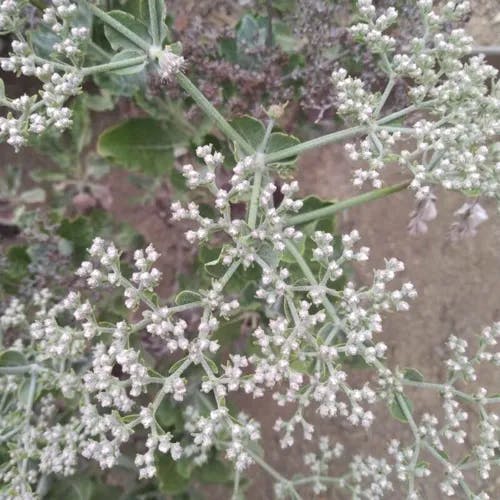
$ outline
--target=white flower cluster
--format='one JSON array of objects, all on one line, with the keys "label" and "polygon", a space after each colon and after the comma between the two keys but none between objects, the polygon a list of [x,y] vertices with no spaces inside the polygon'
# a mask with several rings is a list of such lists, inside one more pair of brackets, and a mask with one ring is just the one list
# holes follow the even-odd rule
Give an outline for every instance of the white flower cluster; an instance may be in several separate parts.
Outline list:
[{"label": "white flower cluster", "polygon": [[[497,70],[487,64],[482,56],[468,57],[472,47],[472,39],[461,29],[443,30],[444,26],[459,20],[471,9],[468,1],[449,1],[442,6],[439,13],[432,9],[432,2],[425,0],[417,3],[421,13],[422,35],[411,39],[406,47],[395,49],[394,38],[383,33],[396,20],[397,14],[392,7],[379,15],[371,0],[360,0],[358,4],[362,21],[351,28],[352,33],[366,44],[370,51],[380,54],[382,65],[389,78],[384,94],[373,94],[365,90],[361,80],[349,77],[344,69],[335,71],[331,77],[338,90],[339,113],[350,117],[363,128],[367,137],[358,144],[347,144],[347,150],[353,161],[362,160],[368,163],[369,169],[356,169],[353,183],[359,186],[369,180],[375,188],[381,186],[380,172],[387,163],[397,160],[403,168],[409,170],[413,177],[410,187],[415,191],[418,200],[427,199],[431,194],[431,185],[438,184],[447,189],[461,191],[469,195],[490,197],[500,200],[500,165],[494,143],[500,130],[500,90]],[[384,116],[382,112],[398,80],[403,78],[410,82],[408,96],[411,106]],[[414,119],[422,111],[426,111],[425,118]]]},{"label": "white flower cluster", "polygon": [[178,72],[182,70],[185,64],[185,60],[183,56],[175,54],[167,45],[161,53],[158,58],[159,67],[160,71],[160,75],[163,80],[168,81],[172,79]]},{"label": "white flower cluster", "polygon": [[[287,265],[278,264],[284,251],[294,252],[305,238],[304,233],[286,224],[287,217],[302,208],[302,202],[291,197],[299,189],[296,181],[282,186],[283,200],[276,208],[271,198],[278,187],[271,182],[263,183],[259,200],[259,214],[255,228],[250,228],[245,221],[231,219],[229,209],[230,203],[241,201],[243,193],[249,195],[253,184],[249,181],[258,168],[258,161],[249,156],[237,164],[229,192],[221,189],[215,182],[214,167],[222,164],[223,158],[210,146],[198,147],[197,154],[205,161],[206,169],[198,173],[191,164],[182,168],[191,189],[203,185],[215,196],[215,204],[220,213],[216,218],[201,217],[198,206],[192,202],[185,209],[178,201],[172,205],[173,219],[190,219],[199,225],[185,234],[189,242],[204,241],[219,233],[225,233],[233,242],[225,246],[219,260],[226,266],[242,265],[246,267],[257,264],[263,276],[255,296],[273,308],[267,329],[260,325],[253,334],[261,353],[250,356],[231,356],[221,377],[209,377],[204,389],[214,389],[220,397],[240,389],[257,397],[263,395],[266,389],[288,387],[283,395],[277,390],[273,396],[279,404],[296,403],[298,411],[288,422],[278,419],[274,429],[283,433],[282,446],[291,446],[294,441],[292,434],[296,426],[301,426],[306,437],[312,438],[313,427],[304,419],[303,409],[315,401],[320,414],[326,417],[344,416],[353,424],[369,427],[374,415],[362,407],[362,402],[373,403],[376,399],[374,391],[367,386],[354,390],[346,383],[347,373],[337,367],[341,356],[362,356],[369,365],[383,357],[387,346],[374,340],[374,334],[381,332],[381,313],[391,310],[408,310],[408,300],[417,296],[413,286],[407,282],[400,290],[388,291],[386,287],[404,267],[397,259],[389,259],[384,270],[375,271],[373,286],[357,290],[351,281],[339,288],[338,283],[343,277],[346,263],[354,261],[362,262],[368,260],[368,248],[354,248],[360,234],[355,231],[343,236],[335,251],[332,235],[318,230],[311,236],[315,246],[311,259],[320,267],[314,276],[299,254],[299,264],[303,270],[298,276]],[[212,301],[221,300],[220,290],[212,290]],[[270,247],[277,257],[269,259]]]},{"label": "white flower cluster", "polygon": [[[355,456],[345,474],[331,481],[328,464],[343,451],[339,444],[332,450],[322,438],[319,453],[304,457],[312,475],[287,481],[274,471],[277,496],[293,494],[300,485],[308,485],[319,494],[332,485],[372,498],[382,498],[399,483],[407,484],[410,498],[418,498],[414,480],[428,476],[430,470],[417,459],[423,451],[439,457],[447,474],[440,487],[446,495],[465,485],[464,471],[472,468],[486,479],[495,461],[499,418],[488,409],[499,400],[483,387],[469,394],[455,385],[461,379],[475,381],[478,362],[500,363],[496,347],[500,333],[500,325],[483,330],[478,353],[468,358],[466,342],[454,336],[450,340],[449,380],[443,384],[423,382],[420,376],[390,371],[384,360],[388,347],[376,338],[382,329],[382,315],[391,310],[406,311],[417,292],[409,282],[392,291],[388,286],[405,267],[396,259],[388,259],[383,269],[374,271],[372,284],[358,288],[346,277],[346,266],[368,260],[368,248],[357,246],[360,238],[357,230],[340,237],[304,226],[300,230],[288,222],[304,205],[293,197],[299,188],[295,181],[282,185],[283,200],[276,206],[273,195],[279,189],[263,168],[259,154],[238,161],[228,190],[217,185],[216,168],[221,167],[225,159],[209,145],[196,150],[204,165],[198,172],[191,164],[182,169],[191,188],[205,187],[214,197],[217,216],[203,217],[194,201],[185,206],[175,202],[171,210],[175,219],[189,219],[197,226],[185,233],[189,241],[225,241],[216,265],[222,269],[207,289],[181,293],[174,304],[161,305],[153,293],[162,274],[153,266],[160,256],[152,246],[134,252],[132,270],[122,271],[122,255],[115,245],[96,238],[76,274],[92,289],[121,294],[124,305],[140,316],[134,321],[125,317],[113,323],[99,323],[99,308],[73,291],[55,305],[49,293],[41,292],[32,302],[39,308],[32,319],[18,299],[13,299],[0,320],[1,329],[16,329],[23,334],[5,355],[11,361],[5,366],[0,362],[1,386],[11,404],[1,423],[1,434],[9,436],[8,458],[0,470],[0,479],[13,497],[32,494],[43,473],[72,474],[77,470],[80,456],[97,461],[102,469],[116,466],[124,445],[140,433],[145,438],[134,459],[140,479],[156,476],[156,453],[168,453],[174,461],[184,457],[199,465],[207,461],[214,448],[222,450],[239,473],[253,463],[264,464],[254,443],[260,439],[260,423],[245,415],[234,415],[227,407],[226,397],[237,391],[261,398],[268,391],[278,405],[294,409],[286,418],[278,417],[274,426],[282,447],[293,446],[297,429],[310,441],[316,431],[308,416],[311,409],[323,418],[341,418],[351,425],[368,428],[374,420],[373,406],[376,402],[398,407],[414,433],[415,444],[390,443],[390,459]],[[216,331],[241,312],[239,299],[226,290],[236,272],[255,272],[259,282],[254,292],[266,317],[252,332],[253,354],[230,353],[218,366],[216,360],[221,346]],[[417,423],[403,393],[407,385],[440,391],[443,396],[443,418],[425,413]],[[467,434],[468,412],[461,406],[464,400],[480,408],[479,436],[467,463],[444,458],[448,440],[462,446]],[[135,342],[142,333],[160,337],[170,355],[167,374],[157,372]],[[178,437],[160,424],[159,409],[165,403],[185,406],[183,431]],[[375,380],[355,388],[349,381],[349,362],[361,361],[373,370]],[[230,205],[246,201],[249,219],[234,219]],[[63,395],[59,402],[73,418],[60,422],[51,394]],[[30,380],[27,398],[15,399],[27,376]],[[191,325],[182,315],[187,310],[199,310]]]},{"label": "white flower cluster", "polygon": [[[100,64],[84,65],[88,58],[91,21],[89,7],[75,0],[51,0],[46,7],[35,12],[28,7],[29,0],[0,0],[0,34],[8,34],[13,38],[8,56],[0,58],[0,66],[3,71],[36,78],[40,81],[40,91],[30,96],[26,95],[13,99],[0,94],[0,105],[8,109],[6,115],[0,118],[0,140],[4,140],[17,151],[26,144],[30,136],[41,134],[51,126],[61,131],[71,127],[71,109],[65,105],[69,98],[81,92],[84,77],[104,71],[113,71],[118,63],[118,70],[129,67],[134,67],[148,59],[153,62],[163,81],[170,80],[183,69],[185,62],[176,45],[167,45],[162,48],[139,41],[140,51],[122,50],[111,41],[112,49],[119,51]],[[37,41],[38,37],[25,36],[35,19],[38,29],[43,35],[43,44]],[[123,26],[123,30],[132,31],[129,26]],[[130,36],[140,38],[138,34],[132,32]],[[101,56],[106,52],[100,49]]]},{"label": "white flower cluster", "polygon": [[26,6],[24,2],[14,2],[20,6],[10,9],[10,1],[3,1],[0,7],[0,28],[13,33],[15,38],[12,42],[9,57],[1,58],[0,65],[3,71],[34,77],[40,80],[42,87],[39,93],[31,96],[25,95],[15,99],[3,98],[1,104],[9,109],[7,115],[0,118],[0,137],[17,150],[25,145],[30,134],[40,134],[52,126],[59,130],[66,129],[72,125],[70,109],[64,105],[67,99],[81,92],[82,76],[78,69],[81,57],[80,45],[88,38],[88,27],[75,25],[77,9],[76,2],[68,0],[53,0],[51,5],[44,10],[42,24],[52,32],[55,40],[52,47],[55,57],[48,59],[38,56],[32,44],[23,34],[26,22],[21,15]]}]

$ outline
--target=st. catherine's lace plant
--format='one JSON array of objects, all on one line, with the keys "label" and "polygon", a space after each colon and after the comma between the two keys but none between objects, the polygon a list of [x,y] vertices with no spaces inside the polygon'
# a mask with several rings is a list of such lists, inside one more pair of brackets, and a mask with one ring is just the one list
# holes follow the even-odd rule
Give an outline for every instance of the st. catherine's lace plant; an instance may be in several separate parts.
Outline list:
[{"label": "st. catherine's lace plant", "polygon": [[[499,352],[495,352],[500,324],[482,330],[474,353],[463,339],[449,338],[448,378],[442,382],[425,381],[417,370],[390,370],[385,362],[386,345],[378,340],[383,314],[392,310],[406,311],[416,292],[410,282],[392,290],[388,285],[404,267],[397,259],[388,259],[384,269],[374,271],[372,285],[358,288],[348,280],[339,288],[346,263],[368,260],[368,249],[356,246],[360,235],[355,231],[342,237],[342,245],[335,245],[334,236],[322,230],[303,235],[304,224],[346,208],[411,186],[427,215],[420,222],[432,219],[432,184],[478,196],[500,198],[499,165],[491,144],[499,130],[499,88],[495,71],[479,56],[460,61],[470,50],[472,40],[459,29],[443,35],[441,25],[454,22],[468,11],[468,2],[450,1],[435,13],[429,0],[417,1],[422,15],[422,36],[397,52],[395,40],[386,32],[398,17],[394,8],[378,14],[370,0],[359,0],[360,22],[350,29],[368,49],[378,54],[389,78],[383,94],[368,94],[361,81],[340,70],[331,76],[339,91],[339,112],[355,126],[271,153],[265,152],[280,108],[272,109],[264,138],[256,148],[215,110],[182,71],[187,65],[175,45],[165,46],[164,2],[149,0],[149,41],[89,1],[53,0],[39,21],[54,33],[53,53],[43,58],[25,35],[28,1],[3,0],[0,4],[0,30],[13,35],[11,54],[1,62],[3,70],[37,77],[43,84],[39,94],[12,99],[2,95],[1,104],[9,111],[0,121],[0,135],[17,150],[48,127],[70,128],[72,115],[65,101],[80,92],[84,78],[102,72],[155,68],[165,80],[176,80],[234,144],[238,156],[228,190],[217,185],[215,172],[225,160],[210,144],[197,149],[202,167],[183,166],[189,188],[206,188],[213,196],[217,216],[204,217],[196,203],[172,204],[173,219],[195,223],[185,236],[192,244],[201,244],[223,236],[226,243],[218,262],[225,271],[207,290],[187,294],[193,300],[164,305],[153,293],[162,274],[153,266],[159,256],[152,246],[134,253],[135,269],[130,275],[120,269],[120,252],[112,243],[96,238],[78,272],[90,288],[121,289],[126,308],[139,311],[143,318],[101,325],[95,305],[75,291],[59,302],[45,289],[34,297],[35,313],[14,297],[0,321],[2,330],[18,329],[19,337],[1,356],[1,442],[7,443],[8,457],[0,467],[1,492],[9,498],[35,498],[43,493],[47,475],[72,475],[77,471],[80,454],[107,469],[116,465],[122,447],[140,428],[146,431],[145,452],[136,454],[135,463],[142,479],[156,475],[155,456],[159,453],[203,463],[214,446],[235,464],[233,498],[239,498],[241,473],[254,462],[274,478],[278,497],[300,498],[305,486],[318,494],[328,488],[346,489],[359,498],[382,498],[393,489],[404,489],[410,499],[420,498],[419,480],[435,472],[423,457],[428,457],[443,470],[440,486],[443,494],[485,499],[490,470],[499,463],[498,416],[491,410],[500,398],[476,384],[478,363],[500,364]],[[381,185],[380,172],[388,161],[396,161],[413,175],[411,180],[320,209],[299,213],[304,202],[293,197],[299,188],[295,180],[281,186],[284,199],[275,206],[274,165],[308,149],[349,138],[359,138],[347,147],[352,159],[367,161],[368,169],[355,170],[355,185],[369,181],[378,189]],[[377,401],[386,402],[398,418],[408,424],[414,439],[403,444],[388,437],[388,457],[354,456],[345,474],[332,474],[331,462],[342,455],[342,446],[315,435],[314,426],[306,420],[305,408],[314,408],[321,417],[346,419],[351,425],[369,428],[374,418],[371,407]],[[259,423],[244,414],[234,415],[227,406],[226,397],[237,390],[259,398],[269,390],[278,405],[293,405],[296,410],[289,420],[278,419],[274,425],[282,447],[293,446],[297,431],[319,443],[318,452],[304,456],[308,474],[286,478],[266,462],[255,445],[260,436]],[[239,313],[238,297],[224,293],[236,271],[252,267],[260,269],[260,285],[256,293],[265,320],[251,334],[257,349],[252,355],[232,354],[221,367],[213,362],[220,345],[213,335],[222,321]],[[165,375],[153,371],[131,340],[142,330],[161,339],[178,360]],[[88,18],[97,18],[119,38],[112,59],[93,66],[86,65],[93,43],[89,38]],[[185,403],[184,435],[177,440],[159,424],[155,414],[165,397]],[[443,399],[443,417],[425,414],[417,418],[405,393],[407,387],[438,391]],[[398,78],[407,79],[411,106],[384,117],[383,109]],[[353,357],[362,359],[375,373],[374,383],[353,387],[345,368]],[[181,314],[193,308],[202,312],[194,336]],[[191,392],[199,393],[208,407],[206,413],[187,403]],[[471,409],[478,417],[477,432],[466,437],[466,422]],[[58,395],[74,415],[61,421],[54,395]],[[246,218],[237,219],[230,213],[232,202],[246,203]],[[306,237],[313,244],[312,256],[308,261],[302,253]],[[194,366],[204,375],[188,379]],[[476,200],[461,211],[473,214]],[[459,457],[455,445],[464,445]],[[145,392],[153,398],[144,404]]]}]

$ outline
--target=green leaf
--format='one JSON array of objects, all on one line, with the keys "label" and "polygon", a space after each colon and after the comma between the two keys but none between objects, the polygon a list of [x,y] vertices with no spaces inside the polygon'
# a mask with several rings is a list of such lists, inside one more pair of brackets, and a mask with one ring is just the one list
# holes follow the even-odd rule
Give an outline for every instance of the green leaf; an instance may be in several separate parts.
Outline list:
[{"label": "green leaf", "polygon": [[214,457],[199,467],[195,471],[195,476],[200,482],[211,484],[227,484],[232,482],[233,470],[229,465]]},{"label": "green leaf", "polygon": [[117,8],[130,14],[137,19],[141,20],[142,22],[147,23],[149,17],[148,8],[148,0],[113,0],[109,8],[113,9]]},{"label": "green leaf", "polygon": [[[144,41],[151,44],[152,42],[147,26],[142,22],[130,14],[119,10],[116,10],[108,12],[110,16],[140,37]],[[142,49],[133,42],[112,27],[106,24],[104,28],[105,35],[113,50],[117,51],[121,49]]]},{"label": "green leaf", "polygon": [[95,235],[90,219],[82,216],[80,216],[73,220],[65,219],[62,221],[57,233],[62,237],[71,243],[75,261],[78,262],[84,259],[86,255],[87,248],[89,248]]},{"label": "green leaf", "polygon": [[214,332],[213,337],[214,339],[219,341],[223,345],[227,345],[231,342],[239,338],[241,334],[242,319],[237,319],[225,322]]},{"label": "green leaf", "polygon": [[[110,59],[110,63],[123,61],[129,59],[138,57],[145,54],[136,50],[130,49],[126,49],[116,54]],[[118,75],[129,75],[137,73],[143,71],[146,65],[146,59],[144,56],[144,61],[140,63],[121,69],[116,69],[111,72]]]},{"label": "green leaf", "polygon": [[156,17],[152,20],[151,15],[148,8],[148,19],[150,26],[149,31],[152,37],[151,23],[157,23],[157,32],[159,33],[160,43],[164,41],[167,36],[168,32],[168,28],[165,23],[166,13],[166,4],[164,0],[154,0],[156,7]]},{"label": "green leaf", "polygon": [[73,124],[71,131],[71,135],[72,141],[75,146],[76,152],[78,154],[82,152],[83,150],[90,142],[92,135],[89,110],[88,109],[86,97],[83,96],[76,99],[72,108],[73,116],[72,115]]},{"label": "green leaf", "polygon": [[45,25],[39,24],[37,28],[32,30],[28,30],[28,35],[32,45],[36,50],[37,55],[41,57],[49,58],[53,51],[54,44],[58,42],[59,40],[58,36],[51,30]]},{"label": "green leaf", "polygon": [[264,138],[265,134],[265,127],[263,123],[259,120],[247,115],[233,119],[230,123],[231,125],[242,137],[246,139],[249,144],[255,148],[258,148],[261,144]]},{"label": "green leaf", "polygon": [[193,460],[187,457],[184,457],[176,461],[176,471],[184,478],[189,479],[191,476],[195,467]]},{"label": "green leaf", "polygon": [[[300,144],[300,140],[294,136],[279,132],[273,132],[270,137],[266,149],[267,154],[283,150],[283,149]],[[297,159],[297,154],[271,164],[281,176],[288,177],[293,173],[295,164]]]},{"label": "green leaf", "polygon": [[[22,403],[23,407],[27,407],[29,403],[30,393],[31,381],[31,377],[25,377],[23,381],[18,390],[18,400]],[[35,398],[36,400],[37,389],[39,389],[39,385],[37,386],[35,384]]]},{"label": "green leaf", "polygon": [[217,364],[211,359],[210,358],[205,356],[204,360],[205,359],[211,371],[215,374],[217,374],[219,371]]},{"label": "green leaf", "polygon": [[22,192],[20,196],[20,201],[31,204],[32,203],[43,203],[46,198],[46,193],[44,189],[40,188],[33,188],[33,189]]},{"label": "green leaf", "polygon": [[315,363],[313,359],[299,360],[301,359],[295,359],[290,363],[290,367],[295,371],[303,374],[314,375],[315,371]]},{"label": "green leaf", "polygon": [[90,110],[99,112],[112,110],[114,107],[114,101],[111,95],[106,92],[99,94],[86,94],[85,99],[87,106]]},{"label": "green leaf", "polygon": [[0,268],[0,285],[9,293],[15,293],[17,287],[20,283],[29,273],[28,267],[31,262],[31,257],[29,256],[27,246],[13,245],[6,251],[7,266]]},{"label": "green leaf", "polygon": [[173,373],[185,362],[186,358],[187,357],[184,357],[175,362],[169,369],[168,373],[169,375]]},{"label": "green leaf", "polygon": [[5,85],[3,81],[4,80],[0,78],[0,99],[5,99],[6,96],[5,91]]},{"label": "green leaf", "polygon": [[162,428],[166,430],[172,427],[176,428],[181,430],[183,421],[182,411],[181,411],[180,407],[172,403],[172,401],[168,398],[164,397],[157,410],[155,415],[156,419]]},{"label": "green leaf", "polygon": [[[399,402],[397,397],[395,395],[389,408],[392,416],[397,420],[406,424],[408,421]],[[399,397],[403,399],[410,413],[412,412],[413,406],[410,400],[404,394],[398,393]]]},{"label": "green leaf", "polygon": [[66,478],[56,482],[49,490],[47,497],[52,500],[64,500],[68,499],[77,500],[89,500],[93,499],[94,483],[90,477],[77,477],[77,476],[66,479]]},{"label": "green leaf", "polygon": [[155,460],[160,490],[161,492],[172,495],[176,495],[185,492],[190,482],[190,477],[185,477],[179,473],[176,462],[171,458],[170,454],[162,454],[158,453]]},{"label": "green leaf", "polygon": [[27,360],[24,355],[20,352],[15,350],[8,350],[0,353],[0,367],[10,367],[23,366],[28,364]]},{"label": "green leaf", "polygon": [[252,54],[253,49],[265,46],[267,31],[266,27],[261,27],[257,19],[253,15],[247,14],[243,16],[238,25],[236,33],[237,59],[239,64],[245,68],[249,68],[258,64],[258,59]]},{"label": "green leaf", "polygon": [[[308,235],[312,235],[317,230],[322,230],[332,234],[335,229],[335,215],[329,215],[317,219],[313,221],[300,224],[301,228],[301,231]],[[315,210],[333,205],[336,202],[332,200],[324,200],[314,195],[306,197],[303,201],[303,206],[298,212],[298,214],[304,214]]]},{"label": "green leaf", "polygon": [[99,73],[94,75],[93,78],[97,86],[115,96],[122,96],[131,97],[139,93],[144,92],[147,86],[146,72],[142,72],[131,75],[121,75],[111,72],[104,73]]},{"label": "green leaf", "polygon": [[150,175],[160,175],[166,173],[172,167],[174,159],[173,151],[175,144],[171,141],[175,138],[173,132],[164,130],[161,122],[150,118],[133,118],[109,128],[100,135],[97,148],[100,155],[112,159],[120,165],[128,169],[141,172]]},{"label": "green leaf", "polygon": [[[273,23],[273,36],[275,44],[279,46],[284,52],[291,54],[298,52],[302,47],[305,44],[296,38],[290,28],[289,24],[279,20],[275,20]],[[273,7],[275,7],[274,2],[273,3]]]},{"label": "green leaf", "polygon": [[178,305],[183,305],[188,304],[193,302],[197,302],[201,300],[201,295],[197,292],[196,292],[189,290],[184,290],[177,294],[175,298],[175,304]]},{"label": "green leaf", "polygon": [[422,373],[419,371],[415,369],[411,368],[406,368],[404,371],[403,377],[407,380],[413,381],[420,382],[424,381],[424,377]]}]

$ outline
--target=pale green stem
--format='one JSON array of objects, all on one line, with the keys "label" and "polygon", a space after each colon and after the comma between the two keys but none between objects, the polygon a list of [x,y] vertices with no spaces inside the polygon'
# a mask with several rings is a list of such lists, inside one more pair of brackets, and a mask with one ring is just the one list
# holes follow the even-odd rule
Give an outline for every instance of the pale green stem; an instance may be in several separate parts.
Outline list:
[{"label": "pale green stem", "polygon": [[[470,402],[478,402],[478,399],[473,396],[466,393],[448,385],[444,384],[425,382],[414,381],[403,379],[403,384],[409,386],[432,389],[444,392],[450,392],[460,398]],[[484,398],[484,404],[495,404],[500,403],[500,397],[495,396],[490,398]]]},{"label": "pale green stem", "polygon": [[286,223],[290,225],[295,225],[307,223],[321,218],[331,216],[340,211],[359,205],[376,200],[400,191],[408,187],[411,181],[410,179],[405,181],[385,188],[370,191],[362,194],[339,202],[332,205],[293,216],[287,219]]},{"label": "pale green stem", "polygon": [[248,214],[248,224],[250,229],[254,229],[256,225],[259,203],[260,192],[264,170],[265,164],[263,158],[263,154],[259,153],[255,159],[255,165],[256,171],[254,177]]},{"label": "pale green stem", "polygon": [[[474,460],[474,461],[467,462],[457,467],[461,470],[467,470],[475,468],[482,463],[478,460]],[[487,462],[493,465],[500,465],[500,458],[496,459],[492,459]]]},{"label": "pale green stem", "polygon": [[279,482],[287,485],[290,489],[290,493],[294,495],[294,498],[299,499],[301,498],[295,489],[291,481],[290,481],[273,468],[269,464],[250,448],[246,450],[256,463],[274,478]]},{"label": "pale green stem", "polygon": [[421,442],[420,434],[417,426],[414,420],[410,410],[407,405],[405,400],[400,393],[396,393],[395,396],[399,405],[400,406],[405,417],[409,424],[415,439],[415,448],[413,451],[413,455],[411,463],[411,474],[409,477],[409,486],[410,492],[413,492],[415,487],[414,485],[415,479],[415,468],[418,462],[419,454],[420,454]]},{"label": "pale green stem", "polygon": [[181,72],[178,72],[176,76],[178,82],[181,86],[192,98],[206,114],[210,118],[214,120],[221,131],[230,139],[239,145],[246,154],[251,155],[255,153],[254,149],[226,120],[199,90],[189,79],[188,77]]},{"label": "pale green stem", "polygon": [[229,281],[232,276],[236,271],[240,265],[241,264],[241,260],[236,260],[238,261],[234,261],[226,271],[224,275],[218,280],[219,284],[224,288]]},{"label": "pale green stem", "polygon": [[256,226],[257,217],[261,187],[265,166],[264,154],[274,125],[274,120],[270,119],[268,123],[263,140],[262,141],[258,148],[255,162],[256,172],[255,172],[248,214],[248,225],[253,230]]},{"label": "pale green stem", "polygon": [[401,408],[404,415],[407,420],[414,435],[416,439],[419,439],[419,433],[418,428],[414,420],[410,410],[407,404],[401,393],[395,393],[395,397],[398,403]]},{"label": "pale green stem", "polygon": [[[25,423],[25,428],[27,432],[30,422],[30,418],[34,401],[35,396],[36,388],[37,377],[35,372],[32,372],[29,386],[28,391],[26,405],[25,409],[26,413],[25,418],[26,418]],[[28,456],[22,461],[22,470],[24,476],[27,472],[28,464]]]},{"label": "pale green stem", "polygon": [[75,67],[69,64],[64,63],[52,60],[48,60],[34,54],[33,59],[33,60],[39,64],[43,65],[44,64],[48,64],[52,66],[56,69],[63,71],[75,71],[76,69]]},{"label": "pale green stem", "polygon": [[233,491],[232,496],[232,500],[237,500],[239,492],[240,478],[240,474],[239,470],[236,469],[235,471],[234,478]]},{"label": "pale green stem", "polygon": [[[122,276],[120,276],[120,280],[121,284],[124,288],[131,288],[137,292],[139,297],[151,310],[155,311],[158,307],[145,295],[143,290],[141,290],[133,285],[128,279]],[[119,269],[114,269],[115,273],[120,273]]]},{"label": "pale green stem", "polygon": [[266,155],[266,163],[272,163],[295,156],[307,150],[323,146],[331,143],[338,142],[351,137],[367,132],[371,128],[368,126],[357,126],[348,129],[335,132],[307,141],[301,143],[270,154]]},{"label": "pale green stem", "polygon": [[100,19],[106,24],[118,32],[129,40],[133,43],[139,48],[143,50],[149,54],[150,44],[146,42],[140,37],[121,23],[105,12],[87,0],[83,0],[85,4],[94,15]]},{"label": "pale green stem", "polygon": [[385,131],[393,133],[398,132],[402,134],[410,135],[414,135],[416,132],[414,128],[408,127],[395,126],[385,125],[381,125],[377,127],[377,130],[385,130]]},{"label": "pale green stem", "polygon": [[[309,282],[313,286],[319,286],[314,275],[307,264],[307,263],[293,242],[285,239],[285,245],[288,251],[290,252],[301,269],[304,275]],[[329,300],[325,297],[322,298],[322,303],[328,313],[332,319],[336,320],[338,319],[337,314],[334,307]]]},{"label": "pale green stem", "polygon": [[106,63],[98,65],[86,67],[81,69],[81,73],[85,76],[104,72],[117,70],[135,66],[142,63],[146,61],[146,56],[139,56],[128,59]]},{"label": "pale green stem", "polygon": [[[431,446],[428,442],[424,441],[423,442],[424,447],[438,460],[438,461],[444,465],[447,470],[450,466],[457,467],[451,463],[438,453],[433,446]],[[459,483],[462,488],[468,499],[473,499],[471,494],[470,489],[466,483],[462,480],[460,480]]]},{"label": "pale green stem", "polygon": [[192,364],[192,360],[188,357],[187,357],[176,370],[170,375],[164,379],[164,387],[158,391],[152,403],[152,409],[154,415],[163,400],[166,393],[165,388],[169,381],[177,378]]},{"label": "pale green stem", "polygon": [[417,110],[425,108],[433,104],[436,101],[430,100],[416,105],[412,105],[399,111],[390,114],[378,120],[373,124],[354,127],[325,135],[270,154],[266,156],[266,162],[270,163],[282,160],[299,154],[307,150],[326,145],[332,143],[341,141],[348,138],[368,132],[371,128],[388,123],[399,118],[407,115]]},{"label": "pale green stem", "polygon": [[150,25],[151,33],[153,40],[154,46],[160,46],[161,41],[160,40],[159,29],[158,22],[159,22],[157,9],[156,6],[156,0],[148,0],[149,11]]},{"label": "pale green stem", "polygon": [[395,83],[395,79],[393,75],[391,75],[389,80],[383,93],[378,103],[374,113],[377,118],[382,109],[388,98],[394,87]]},{"label": "pale green stem", "polygon": [[29,365],[13,366],[8,366],[0,367],[0,375],[20,375],[29,373],[33,373],[40,370],[39,369],[38,365],[34,364]]},{"label": "pale green stem", "polygon": [[266,149],[275,123],[273,119],[270,119],[267,125],[264,137],[257,151],[257,152],[262,153],[264,153]]}]

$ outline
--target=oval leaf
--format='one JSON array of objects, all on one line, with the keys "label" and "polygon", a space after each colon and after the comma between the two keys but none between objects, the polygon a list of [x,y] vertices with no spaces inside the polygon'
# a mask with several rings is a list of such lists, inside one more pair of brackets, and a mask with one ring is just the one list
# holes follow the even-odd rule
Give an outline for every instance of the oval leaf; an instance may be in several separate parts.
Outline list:
[{"label": "oval leaf", "polygon": [[27,364],[27,361],[25,357],[21,352],[14,350],[7,350],[0,354],[0,367],[8,367],[23,366]]},{"label": "oval leaf", "polygon": [[173,153],[174,145],[170,139],[172,136],[163,129],[161,122],[150,118],[133,118],[105,130],[100,136],[98,142],[98,151],[101,156],[110,158],[123,167],[151,175],[158,175],[166,172],[172,167],[174,159]]},{"label": "oval leaf", "polygon": [[[404,412],[398,400],[395,396],[390,406],[390,412],[393,417],[400,422],[407,423],[408,421]],[[408,409],[411,414],[413,406],[410,400],[403,394],[398,394],[405,402]]]},{"label": "oval leaf", "polygon": [[[108,14],[146,42],[151,44],[152,42],[147,26],[129,13],[118,10],[108,12]],[[142,49],[118,31],[110,26],[106,24],[104,28],[105,35],[113,50],[128,49]]]},{"label": "oval leaf", "polygon": [[127,49],[114,55],[110,61],[110,63],[118,62],[137,57],[144,56],[143,62],[126,67],[121,69],[117,69],[112,71],[114,74],[123,75],[129,75],[141,72],[145,68],[146,62],[146,58],[143,53],[136,50]]},{"label": "oval leaf", "polygon": [[188,290],[184,290],[177,294],[177,295],[175,299],[175,303],[178,305],[184,305],[189,304],[193,302],[197,302],[201,300],[201,296],[199,293],[192,291]]},{"label": "oval leaf", "polygon": [[422,373],[415,369],[409,368],[408,368],[404,370],[404,378],[407,380],[413,381],[420,382],[424,381],[424,377]]}]

